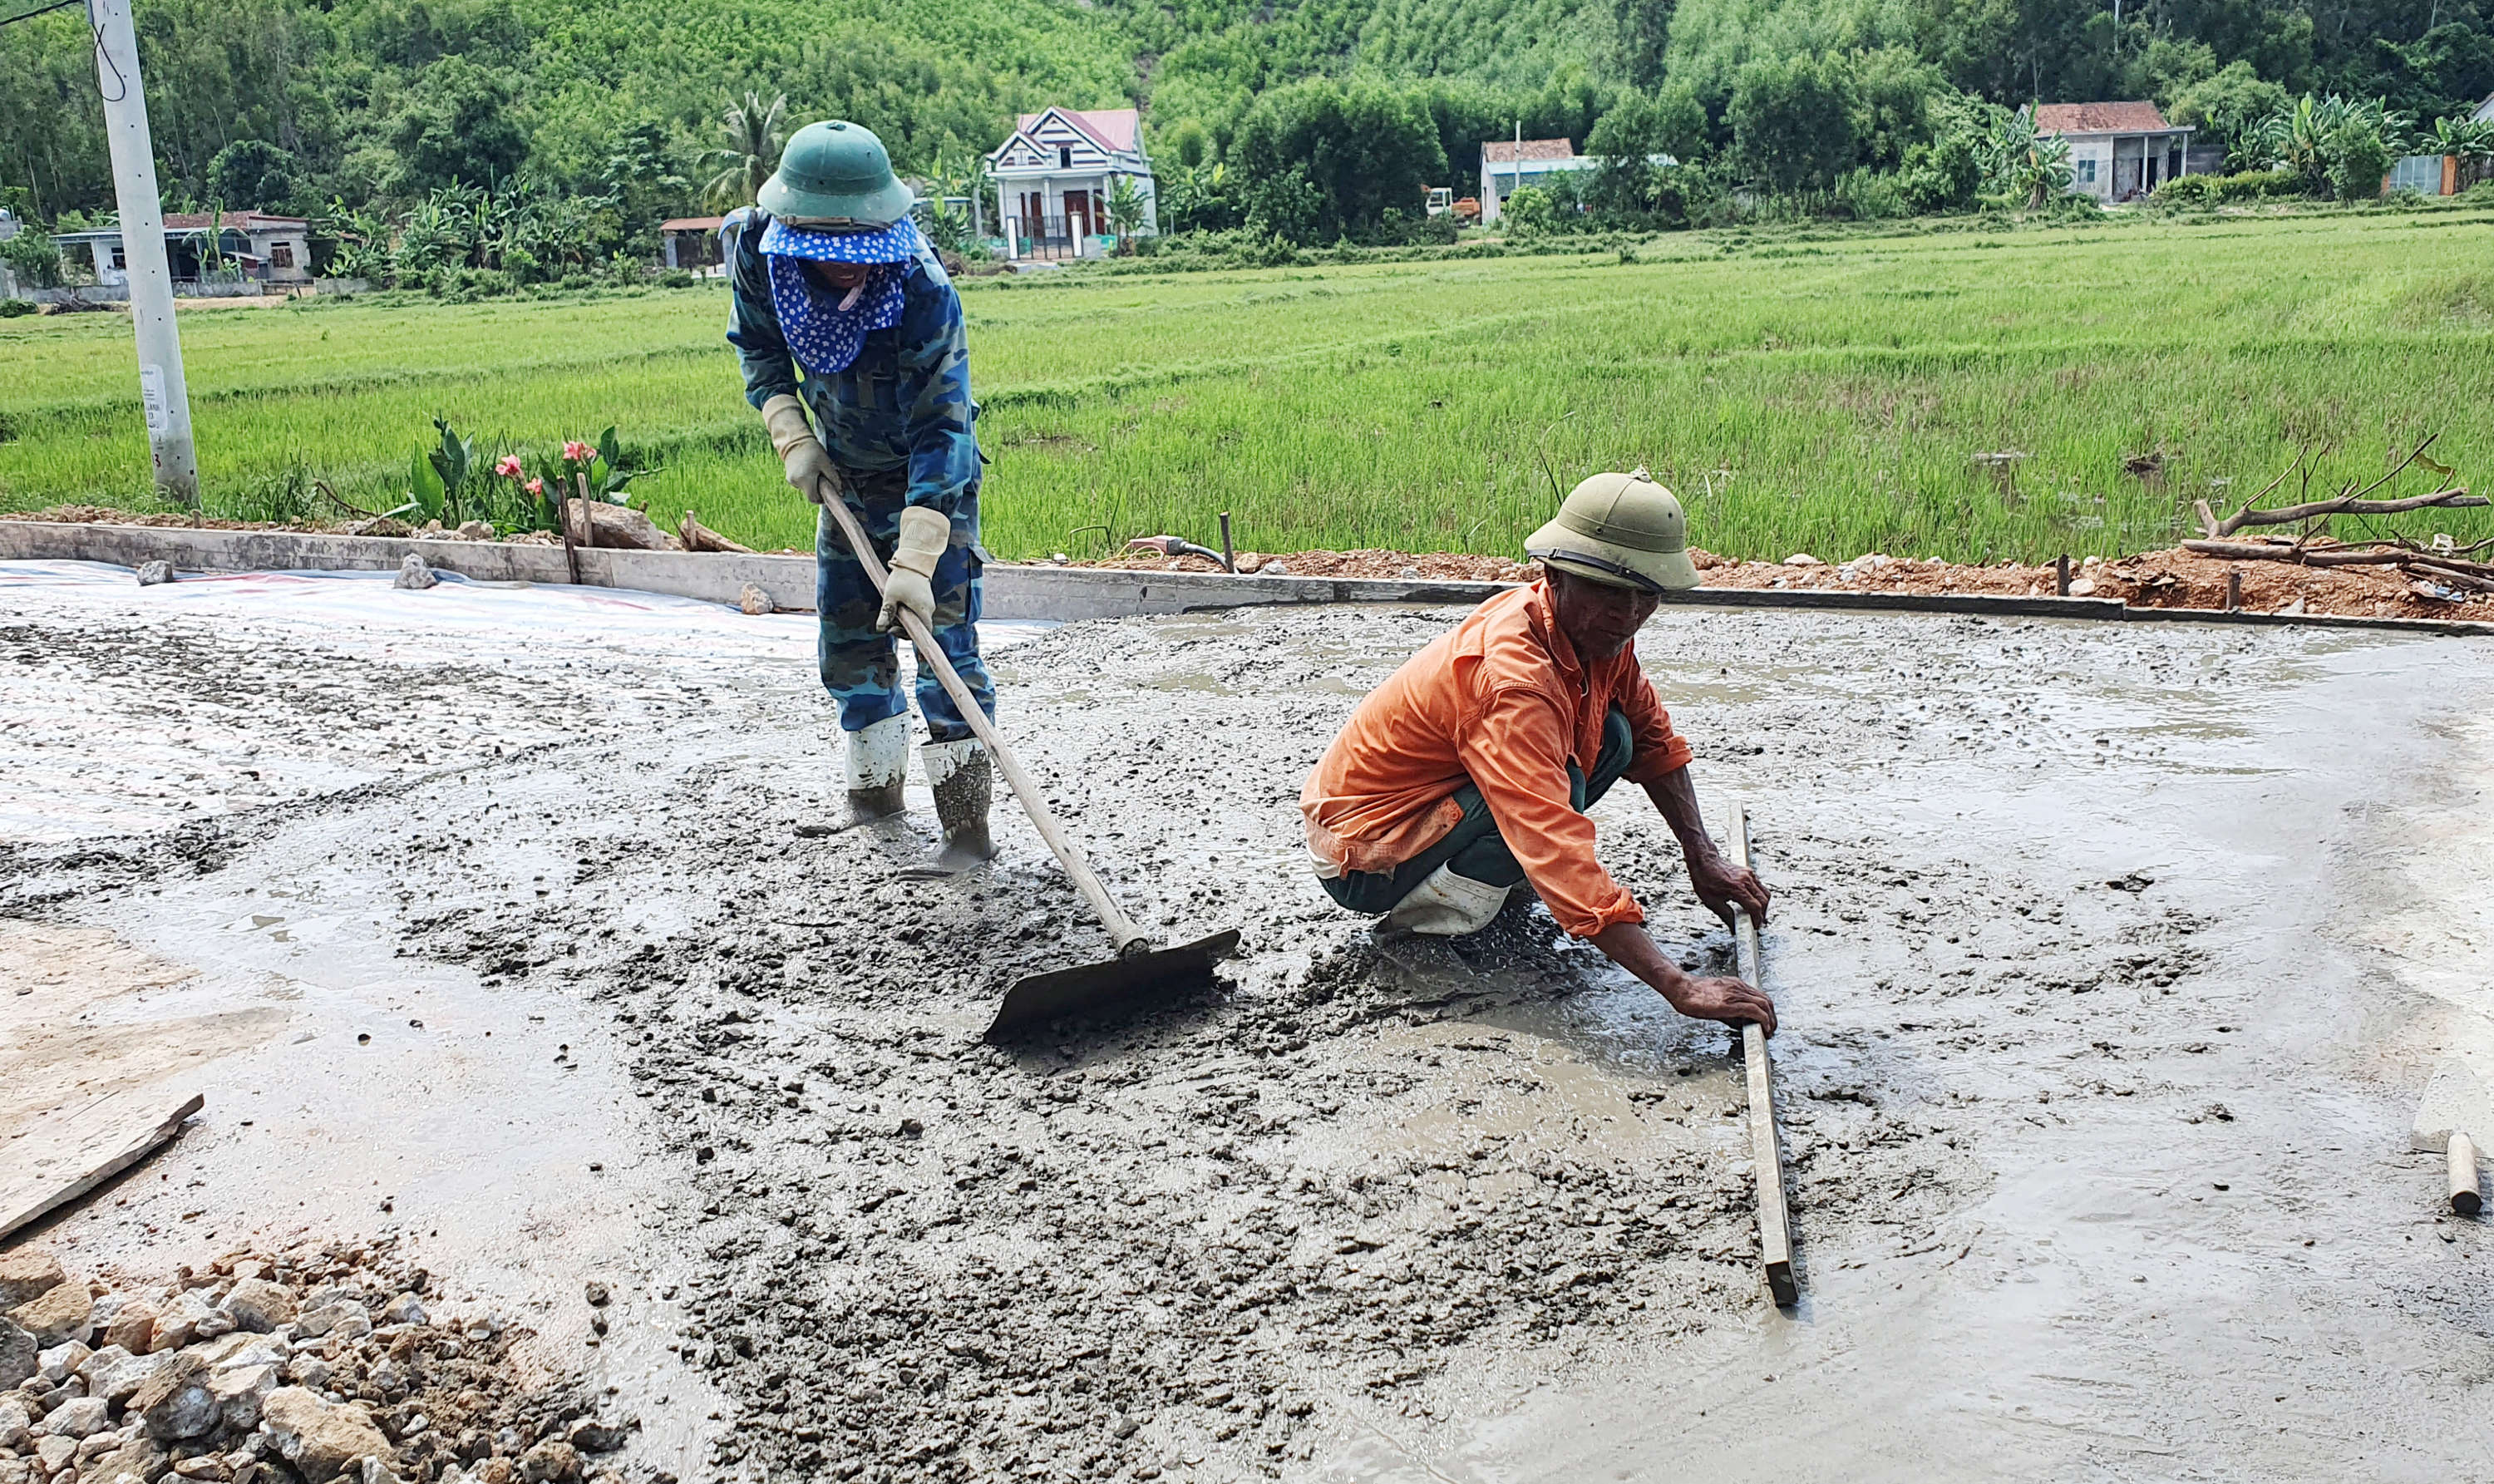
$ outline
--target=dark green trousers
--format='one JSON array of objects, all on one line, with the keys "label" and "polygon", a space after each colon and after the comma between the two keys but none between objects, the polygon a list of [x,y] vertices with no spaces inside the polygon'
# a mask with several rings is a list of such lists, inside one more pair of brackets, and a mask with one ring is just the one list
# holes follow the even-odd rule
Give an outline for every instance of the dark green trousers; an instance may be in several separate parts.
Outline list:
[{"label": "dark green trousers", "polygon": [[[1321,883],[1336,902],[1350,911],[1374,916],[1388,912],[1441,865],[1449,865],[1455,874],[1490,885],[1511,887],[1524,882],[1525,872],[1498,830],[1479,789],[1468,780],[1452,796],[1463,811],[1462,819],[1441,841],[1386,873],[1346,872]],[[1632,732],[1624,712],[1613,707],[1606,716],[1600,751],[1590,775],[1573,762],[1568,765],[1571,806],[1581,813],[1605,795],[1633,763]]]}]

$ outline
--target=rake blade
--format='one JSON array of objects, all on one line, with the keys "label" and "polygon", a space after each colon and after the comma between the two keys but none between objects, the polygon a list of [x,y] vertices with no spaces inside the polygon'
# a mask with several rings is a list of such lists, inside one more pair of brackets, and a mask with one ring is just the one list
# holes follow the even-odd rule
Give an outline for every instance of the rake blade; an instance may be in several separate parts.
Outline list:
[{"label": "rake blade", "polygon": [[1039,973],[1020,980],[1008,990],[985,1038],[991,1042],[1031,1025],[1068,1016],[1095,1015],[1192,989],[1207,981],[1216,963],[1236,954],[1241,933],[1233,927],[1191,942],[1123,958]]}]

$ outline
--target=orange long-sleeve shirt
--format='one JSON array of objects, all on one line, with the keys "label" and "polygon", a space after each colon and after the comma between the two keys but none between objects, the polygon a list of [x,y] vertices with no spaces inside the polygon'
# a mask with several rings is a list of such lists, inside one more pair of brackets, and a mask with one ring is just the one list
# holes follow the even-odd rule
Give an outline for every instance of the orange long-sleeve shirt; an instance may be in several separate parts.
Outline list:
[{"label": "orange long-sleeve shirt", "polygon": [[1300,802],[1311,854],[1335,871],[1386,872],[1440,841],[1463,816],[1451,796],[1467,779],[1478,787],[1504,838],[1561,927],[1587,938],[1617,923],[1644,921],[1636,901],[1609,876],[1596,858],[1594,823],[1572,807],[1568,762],[1588,771],[1598,754],[1607,712],[1617,705],[1633,730],[1634,758],[1625,778],[1642,784],[1687,766],[1691,749],[1675,732],[1630,646],[1609,659],[1584,665],[1554,620],[1546,580],[1495,596],[1413,657],[1360,704],[1306,780]]}]

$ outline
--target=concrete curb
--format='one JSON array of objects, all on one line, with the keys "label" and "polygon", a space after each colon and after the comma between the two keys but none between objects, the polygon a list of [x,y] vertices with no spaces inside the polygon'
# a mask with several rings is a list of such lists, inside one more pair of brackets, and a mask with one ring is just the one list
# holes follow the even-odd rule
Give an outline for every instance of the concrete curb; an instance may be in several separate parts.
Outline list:
[{"label": "concrete curb", "polygon": [[[180,571],[396,570],[409,553],[421,556],[428,566],[482,581],[564,586],[570,579],[561,547],[266,530],[235,530],[0,520],[0,560],[80,560],[132,567],[162,559]],[[1497,584],[1164,573],[999,564],[987,567],[984,618],[1010,621],[1077,621],[1276,604],[1367,603],[1475,604],[1501,590]],[[762,587],[783,612],[813,610],[816,565],[813,557],[594,549],[579,553],[584,585],[656,592],[734,605],[747,583]]]},{"label": "concrete curb", "polygon": [[[83,560],[132,567],[161,559],[185,571],[395,570],[409,553],[420,555],[428,565],[481,581],[568,586],[566,560],[560,547],[265,530],[229,530],[0,519],[0,560]],[[987,568],[985,617],[997,620],[1072,621],[1270,605],[1383,603],[1471,606],[1506,586],[1487,582],[1281,577],[993,563]],[[2463,635],[2494,635],[2494,622],[2126,607],[2119,599],[1895,593],[1819,590],[1698,589],[1665,595],[1672,605],[1744,609],[1946,614],[1983,617],[2327,627]],[[763,588],[782,611],[812,611],[816,564],[811,557],[598,550],[580,552],[584,584],[683,596],[733,605],[747,583]]]}]

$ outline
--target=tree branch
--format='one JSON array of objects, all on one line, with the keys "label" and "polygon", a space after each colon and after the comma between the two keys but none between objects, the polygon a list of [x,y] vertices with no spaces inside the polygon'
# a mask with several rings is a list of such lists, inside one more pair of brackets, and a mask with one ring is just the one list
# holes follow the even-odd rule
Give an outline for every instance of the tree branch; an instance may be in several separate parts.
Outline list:
[{"label": "tree branch", "polygon": [[2283,525],[2335,514],[2388,515],[2430,507],[2478,507],[2494,503],[2484,497],[2472,496],[2464,485],[2428,495],[2390,500],[2365,500],[2358,490],[2335,498],[2267,510],[2256,510],[2246,506],[2220,524],[2215,533],[2219,537],[2232,535],[2248,526]]}]

